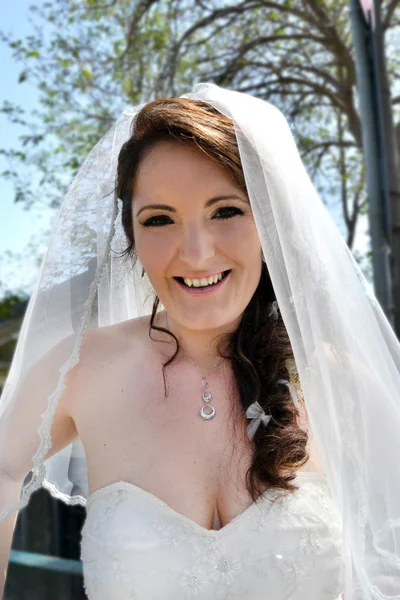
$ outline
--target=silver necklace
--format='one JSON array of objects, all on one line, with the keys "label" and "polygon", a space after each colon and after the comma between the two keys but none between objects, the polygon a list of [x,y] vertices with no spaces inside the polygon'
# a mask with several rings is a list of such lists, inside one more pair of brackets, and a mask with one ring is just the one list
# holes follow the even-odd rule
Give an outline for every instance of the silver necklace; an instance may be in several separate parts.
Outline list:
[{"label": "silver necklace", "polygon": [[[223,358],[206,374],[202,371],[198,365],[189,357],[183,349],[181,350],[187,358],[192,362],[194,366],[198,369],[202,376],[202,384],[204,387],[202,394],[202,399],[205,403],[201,408],[199,412],[200,416],[205,420],[210,420],[215,417],[216,412],[215,408],[210,403],[212,398],[212,394],[209,388],[209,384],[207,378],[222,362]],[[207,413],[205,411],[206,408],[209,408],[211,412]]]},{"label": "silver necklace", "polygon": [[[205,420],[209,420],[213,419],[216,413],[215,407],[211,405],[210,402],[212,398],[212,394],[209,388],[209,384],[207,378],[222,362],[223,358],[207,373],[204,373],[200,367],[187,355],[183,348],[181,348],[182,352],[186,357],[196,368],[200,372],[202,376],[202,384],[204,388],[202,395],[202,399],[205,403],[199,411],[200,416]],[[169,330],[168,316],[166,314],[166,321],[167,327]],[[205,412],[206,408],[210,409],[210,412]]]}]

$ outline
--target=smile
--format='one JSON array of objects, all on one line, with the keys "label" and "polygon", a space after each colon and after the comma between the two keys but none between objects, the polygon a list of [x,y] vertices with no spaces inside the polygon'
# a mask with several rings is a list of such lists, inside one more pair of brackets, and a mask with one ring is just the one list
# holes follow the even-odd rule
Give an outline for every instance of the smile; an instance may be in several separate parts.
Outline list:
[{"label": "smile", "polygon": [[200,278],[174,277],[175,281],[186,291],[195,295],[213,292],[218,290],[224,283],[231,271],[227,271],[221,272],[211,276]]}]

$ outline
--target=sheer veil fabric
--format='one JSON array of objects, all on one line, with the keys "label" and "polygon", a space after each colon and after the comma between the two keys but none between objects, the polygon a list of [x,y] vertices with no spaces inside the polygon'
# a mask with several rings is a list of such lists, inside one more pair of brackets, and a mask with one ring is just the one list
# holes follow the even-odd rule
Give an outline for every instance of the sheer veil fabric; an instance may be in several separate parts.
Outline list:
[{"label": "sheer veil fabric", "polygon": [[[290,338],[309,418],[334,498],[341,513],[346,549],[346,599],[380,600],[400,598],[400,344],[343,239],[324,206],[306,172],[288,124],[281,111],[267,102],[208,83],[196,85],[186,97],[204,100],[233,120],[249,195],[263,251],[280,310]],[[113,197],[118,153],[129,134],[136,108],[126,110],[102,140],[92,150],[72,184],[61,207],[35,289],[31,298],[0,404],[0,521],[16,510],[26,506],[33,491],[42,485],[64,502],[85,505],[88,492],[85,453],[79,439],[48,460],[43,460],[51,444],[50,426],[69,371],[78,361],[82,337],[86,328],[101,327],[150,313],[151,288],[147,278],[142,278],[139,260],[132,270],[114,254],[126,246],[120,219],[120,202]]]}]

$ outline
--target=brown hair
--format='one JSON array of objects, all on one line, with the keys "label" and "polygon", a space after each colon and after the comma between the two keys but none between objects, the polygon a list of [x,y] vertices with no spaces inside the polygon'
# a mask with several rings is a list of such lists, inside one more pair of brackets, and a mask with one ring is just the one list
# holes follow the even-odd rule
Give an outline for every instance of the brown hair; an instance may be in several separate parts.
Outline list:
[{"label": "brown hair", "polygon": [[[247,473],[247,485],[253,501],[260,495],[264,487],[274,487],[291,493],[297,489],[292,483],[296,470],[307,462],[309,457],[306,449],[308,435],[298,424],[299,413],[292,400],[287,386],[276,383],[280,379],[289,379],[287,364],[288,359],[293,361],[293,353],[288,334],[280,313],[277,320],[269,316],[272,302],[276,299],[266,266],[263,261],[260,280],[257,288],[244,312],[239,327],[219,344],[218,353],[231,361],[243,418],[247,407],[257,400],[267,414],[271,413],[272,417],[266,429],[262,422],[255,433],[252,463]],[[132,203],[133,187],[138,166],[146,151],[159,141],[175,139],[185,143],[193,144],[225,168],[241,188],[246,188],[233,122],[204,101],[182,98],[167,98],[148,103],[137,114],[132,124],[132,135],[120,150],[116,186],[117,197],[122,201],[122,224],[129,243],[124,253],[132,259],[136,259],[132,217]],[[172,332],[153,324],[160,299],[155,295],[150,323],[150,336],[152,329],[166,332],[176,340],[176,352],[163,366],[163,373],[166,366],[172,362],[179,352],[179,342]]]}]

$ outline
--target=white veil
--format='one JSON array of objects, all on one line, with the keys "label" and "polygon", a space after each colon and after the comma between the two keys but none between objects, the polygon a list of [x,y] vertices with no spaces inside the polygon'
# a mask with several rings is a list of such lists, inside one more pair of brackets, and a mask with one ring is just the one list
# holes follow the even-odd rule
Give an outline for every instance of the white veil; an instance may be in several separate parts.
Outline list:
[{"label": "white veil", "polygon": [[[248,191],[267,266],[281,313],[291,342],[313,434],[319,448],[332,493],[342,517],[346,556],[346,580],[345,599],[379,600],[400,599],[400,345],[385,316],[306,173],[287,122],[279,110],[267,102],[209,84],[199,84],[186,97],[204,100],[233,120]],[[126,245],[113,193],[118,152],[129,136],[132,117],[140,107],[124,112],[110,132],[95,147],[77,175],[63,203],[22,328],[15,355],[0,404],[0,520],[28,503],[31,492],[43,485],[65,502],[84,504],[88,493],[85,453],[78,440],[45,462],[43,458],[51,444],[50,425],[63,388],[65,375],[78,360],[83,330],[115,323],[149,312],[147,280],[140,277],[141,264],[128,271],[112,254]],[[32,473],[21,488],[21,481],[31,469]],[[41,363],[38,372],[32,367]]]}]

